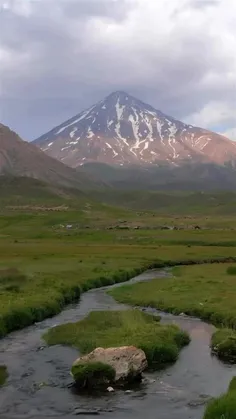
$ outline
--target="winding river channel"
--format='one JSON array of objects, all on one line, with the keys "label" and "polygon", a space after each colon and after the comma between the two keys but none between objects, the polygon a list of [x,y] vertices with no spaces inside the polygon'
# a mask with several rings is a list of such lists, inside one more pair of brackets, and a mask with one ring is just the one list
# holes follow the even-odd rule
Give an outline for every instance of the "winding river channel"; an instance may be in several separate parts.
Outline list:
[{"label": "winding river channel", "polygon": [[[209,343],[214,327],[194,318],[161,313],[152,309],[146,311],[161,314],[163,323],[174,323],[188,331],[191,337],[191,344],[183,349],[177,362],[172,366],[162,371],[147,374],[148,379],[138,390],[129,392],[119,391],[101,396],[94,397],[82,396],[75,393],[71,386],[72,382],[69,372],[72,363],[78,356],[78,350],[62,346],[47,347],[41,337],[44,332],[49,328],[59,324],[81,320],[91,311],[98,310],[106,310],[127,309],[127,306],[116,303],[112,297],[106,294],[107,286],[83,294],[78,304],[69,306],[59,315],[23,330],[15,332],[0,341],[0,364],[7,365],[9,372],[9,378],[6,386],[0,389],[0,419],[75,418],[77,413],[82,413],[81,417],[91,417],[94,410],[100,409],[100,417],[110,419],[199,419],[203,417],[204,406],[210,397],[218,395],[226,390],[232,376],[236,375],[236,367],[222,364],[216,357],[212,357],[209,348]],[[159,277],[164,277],[168,275],[168,270],[151,270],[132,279],[129,283],[148,280]]]}]

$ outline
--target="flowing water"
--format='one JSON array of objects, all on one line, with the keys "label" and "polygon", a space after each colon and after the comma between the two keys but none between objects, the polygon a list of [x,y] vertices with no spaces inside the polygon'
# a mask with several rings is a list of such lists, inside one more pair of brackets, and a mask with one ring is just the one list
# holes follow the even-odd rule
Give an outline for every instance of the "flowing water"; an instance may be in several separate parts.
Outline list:
[{"label": "flowing water", "polygon": [[[69,372],[72,363],[78,356],[78,350],[62,346],[47,347],[41,337],[44,332],[49,328],[62,323],[73,322],[83,319],[91,310],[106,310],[127,309],[127,306],[116,303],[112,297],[106,294],[107,287],[90,291],[82,295],[80,302],[76,305],[72,305],[55,317],[20,331],[15,332],[0,341],[0,364],[8,365],[9,379],[6,386],[0,389],[0,419],[6,419],[73,418],[79,413],[84,412],[80,417],[92,417],[93,410],[100,409],[100,418],[109,419],[202,419],[205,404],[210,397],[216,396],[225,391],[232,376],[236,375],[236,367],[222,364],[217,358],[210,356],[209,343],[214,327],[197,319],[193,318],[162,313],[152,309],[146,309],[154,313],[162,314],[162,323],[174,323],[188,331],[191,337],[191,344],[183,349],[177,362],[172,366],[162,371],[147,374],[148,381],[133,392],[116,391],[95,397],[82,396],[75,393],[71,386],[72,382]],[[168,270],[152,270],[133,278],[129,283],[167,276]],[[84,414],[90,411],[91,415]]]}]

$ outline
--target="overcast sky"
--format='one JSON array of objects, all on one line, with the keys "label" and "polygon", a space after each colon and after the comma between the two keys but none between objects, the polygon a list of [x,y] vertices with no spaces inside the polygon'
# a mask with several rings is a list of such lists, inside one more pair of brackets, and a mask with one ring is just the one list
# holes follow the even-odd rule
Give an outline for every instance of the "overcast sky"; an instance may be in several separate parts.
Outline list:
[{"label": "overcast sky", "polygon": [[232,140],[236,138],[236,0],[0,0],[0,121],[15,130],[25,139],[30,140],[35,138],[116,90],[124,90],[168,114],[187,122],[227,134]]}]

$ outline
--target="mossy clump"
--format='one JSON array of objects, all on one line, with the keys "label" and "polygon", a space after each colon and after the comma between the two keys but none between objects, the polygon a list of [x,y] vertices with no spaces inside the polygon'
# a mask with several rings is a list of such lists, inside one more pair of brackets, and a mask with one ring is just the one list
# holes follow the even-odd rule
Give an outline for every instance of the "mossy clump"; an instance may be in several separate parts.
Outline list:
[{"label": "mossy clump", "polygon": [[144,351],[146,355],[149,367],[158,369],[176,361],[181,348],[189,343],[190,339],[188,334],[175,325],[161,325],[157,317],[144,313],[138,310],[128,310],[126,311],[101,311],[92,312],[83,320],[76,323],[71,323],[58,326],[51,329],[44,335],[44,338],[49,345],[64,344],[78,348],[81,354],[87,354],[98,347],[109,348],[107,347],[134,346]]},{"label": "mossy clump", "polygon": [[8,377],[7,367],[3,365],[0,365],[0,386],[3,386],[5,383]]},{"label": "mossy clump", "polygon": [[115,378],[115,373],[116,375],[115,369],[111,366],[105,363],[99,362],[85,362],[81,361],[74,364],[71,369],[71,373],[75,381],[77,387],[85,389],[92,389],[101,388],[109,385],[113,383]]},{"label": "mossy clump", "polygon": [[226,362],[232,363],[236,363],[236,331],[235,331],[231,329],[220,329],[215,332],[212,336],[211,343],[211,348],[213,353],[220,359]]},{"label": "mossy clump", "polygon": [[210,402],[206,408],[205,414],[203,419],[235,419],[236,417],[236,377],[233,377],[229,385],[228,392],[215,399]]}]

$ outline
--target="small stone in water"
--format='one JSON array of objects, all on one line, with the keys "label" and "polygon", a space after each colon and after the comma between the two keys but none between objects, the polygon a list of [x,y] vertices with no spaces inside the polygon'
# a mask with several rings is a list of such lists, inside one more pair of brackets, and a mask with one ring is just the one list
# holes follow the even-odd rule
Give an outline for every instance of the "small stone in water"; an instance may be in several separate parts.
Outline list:
[{"label": "small stone in water", "polygon": [[114,388],[110,386],[107,388],[108,393],[109,392],[114,392]]},{"label": "small stone in water", "polygon": [[45,347],[43,345],[41,348],[40,346],[37,350],[37,351],[41,351],[45,349]]},{"label": "small stone in water", "polygon": [[89,410],[83,409],[78,409],[74,411],[75,415],[100,415],[100,412],[97,410],[91,410],[87,409]]}]

